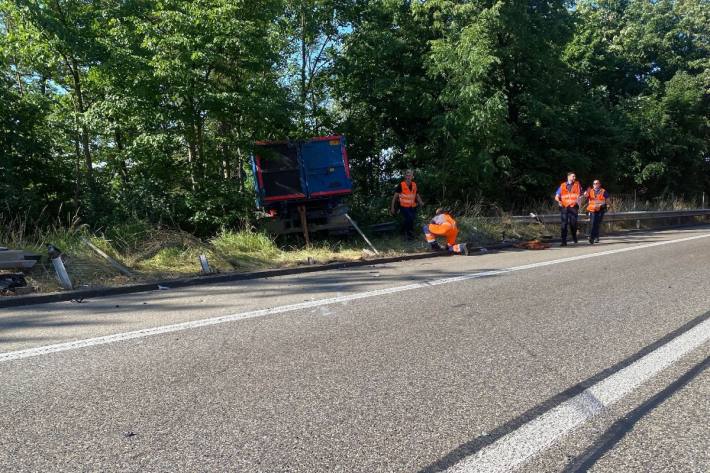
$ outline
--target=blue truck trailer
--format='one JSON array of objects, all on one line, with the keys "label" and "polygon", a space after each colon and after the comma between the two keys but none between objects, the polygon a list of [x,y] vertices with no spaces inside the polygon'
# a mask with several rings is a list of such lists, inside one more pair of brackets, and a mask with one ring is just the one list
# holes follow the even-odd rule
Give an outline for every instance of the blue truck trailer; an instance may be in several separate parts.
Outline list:
[{"label": "blue truck trailer", "polygon": [[267,217],[265,224],[267,230],[276,234],[303,233],[308,241],[308,233],[320,231],[332,233],[345,233],[349,231],[350,225],[345,215],[348,210],[343,198],[352,193],[352,183],[347,154],[345,138],[339,135],[317,137],[302,141],[286,141],[256,142],[252,159],[252,163],[258,207]]}]

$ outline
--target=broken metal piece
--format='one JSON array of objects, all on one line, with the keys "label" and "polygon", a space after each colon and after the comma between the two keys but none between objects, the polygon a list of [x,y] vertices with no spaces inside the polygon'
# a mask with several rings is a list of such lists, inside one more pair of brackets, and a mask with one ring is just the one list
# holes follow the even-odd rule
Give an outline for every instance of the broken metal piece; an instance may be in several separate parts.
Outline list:
[{"label": "broken metal piece", "polygon": [[27,287],[27,283],[23,274],[19,273],[8,273],[6,274],[0,274],[0,292],[17,292],[16,289]]},{"label": "broken metal piece", "polygon": [[212,273],[212,271],[210,267],[206,256],[204,255],[199,255],[199,259],[202,270],[203,273],[208,274]]},{"label": "broken metal piece", "polygon": [[108,263],[118,271],[126,276],[131,277],[133,276],[132,272],[112,258],[107,254],[97,247],[86,238],[82,236],[81,240],[90,248],[100,256],[105,259]]},{"label": "broken metal piece", "polygon": [[61,249],[50,243],[47,246],[48,255],[51,261],[60,284],[63,289],[69,290],[73,289],[73,285],[64,265],[64,263],[61,257],[63,253]]}]

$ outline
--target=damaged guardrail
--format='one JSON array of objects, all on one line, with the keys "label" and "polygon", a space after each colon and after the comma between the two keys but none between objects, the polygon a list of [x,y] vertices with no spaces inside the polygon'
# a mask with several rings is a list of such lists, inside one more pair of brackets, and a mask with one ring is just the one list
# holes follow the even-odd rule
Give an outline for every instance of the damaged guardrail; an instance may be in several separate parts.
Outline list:
[{"label": "damaged guardrail", "polygon": [[[604,223],[612,222],[631,221],[636,221],[656,219],[666,219],[696,217],[705,217],[710,216],[710,209],[690,209],[688,210],[643,211],[613,212],[607,212],[604,216]],[[526,216],[514,216],[510,217],[515,223],[535,223],[550,224],[559,223],[560,219],[560,213],[539,215],[532,213]],[[588,221],[588,217],[586,212],[580,212],[579,219],[582,223]]]}]

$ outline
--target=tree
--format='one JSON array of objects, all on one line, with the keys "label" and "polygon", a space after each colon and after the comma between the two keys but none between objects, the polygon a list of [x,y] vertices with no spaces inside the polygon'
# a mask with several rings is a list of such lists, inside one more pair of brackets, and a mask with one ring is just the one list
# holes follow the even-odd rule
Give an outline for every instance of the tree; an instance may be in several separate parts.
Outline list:
[{"label": "tree", "polygon": [[19,88],[14,80],[5,76],[7,65],[0,60],[0,144],[0,216],[11,219],[17,217],[29,220],[32,225],[44,214],[44,218],[56,216],[63,205],[71,200],[71,167],[61,157],[52,154],[50,135],[51,131],[45,118],[47,103],[46,99],[26,90],[21,94],[12,87]]},{"label": "tree", "polygon": [[568,49],[568,59],[579,75],[586,78],[594,93],[606,98],[610,112],[621,117],[625,130],[624,140],[618,144],[617,174],[621,184],[627,187],[633,186],[650,195],[699,193],[708,184],[708,170],[705,158],[708,153],[708,85],[710,81],[710,53],[706,39],[710,20],[710,7],[701,0],[670,1],[660,0],[656,2],[607,0],[580,2],[577,12],[579,28]]},{"label": "tree", "polygon": [[430,17],[441,32],[441,38],[432,42],[431,52],[427,59],[428,72],[431,78],[446,84],[440,99],[446,110],[440,132],[446,137],[444,153],[447,157],[447,168],[456,171],[449,174],[450,189],[476,189],[497,200],[521,201],[546,196],[552,186],[567,169],[587,170],[588,157],[576,153],[574,138],[575,131],[568,126],[583,95],[562,58],[564,48],[573,31],[573,23],[564,1],[454,2],[438,1],[421,4],[422,13]]},{"label": "tree", "polygon": [[[91,200],[94,196],[94,174],[91,144],[92,136],[84,115],[91,103],[85,82],[90,68],[101,61],[108,53],[96,39],[101,23],[103,5],[95,2],[86,2],[75,0],[66,0],[50,2],[39,0],[16,1],[16,9],[9,8],[9,2],[5,2],[5,8],[11,11],[10,16],[16,16],[22,19],[27,30],[26,34],[36,40],[35,44],[29,44],[24,56],[30,58],[36,48],[42,51],[40,57],[45,59],[53,57],[49,62],[53,70],[49,72],[53,81],[71,94],[73,109],[80,149],[84,162],[84,171]],[[77,187],[81,176],[76,175]]]},{"label": "tree", "polygon": [[[441,114],[437,100],[442,85],[429,79],[426,74],[424,59],[429,50],[429,40],[433,38],[432,30],[425,22],[416,17],[408,2],[389,1],[367,2],[350,10],[348,19],[353,29],[345,36],[341,53],[336,60],[333,79],[334,113],[344,133],[348,136],[350,160],[358,186],[357,195],[363,206],[371,203],[373,197],[392,194],[386,186],[389,178],[399,170],[409,167],[422,168],[429,165],[438,153],[438,145],[434,142],[433,121]],[[426,172],[422,177],[427,180]]]}]

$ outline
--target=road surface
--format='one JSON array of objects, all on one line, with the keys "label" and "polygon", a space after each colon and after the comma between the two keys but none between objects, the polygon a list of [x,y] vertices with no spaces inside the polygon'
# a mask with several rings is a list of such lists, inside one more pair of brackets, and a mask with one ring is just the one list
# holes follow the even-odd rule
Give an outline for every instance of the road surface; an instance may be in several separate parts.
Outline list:
[{"label": "road surface", "polygon": [[276,278],[159,291],[83,301],[0,309],[0,471],[241,471],[245,472],[592,471],[597,472],[710,471],[710,316],[710,226],[684,230],[632,234],[605,240],[599,245],[440,258]]}]

